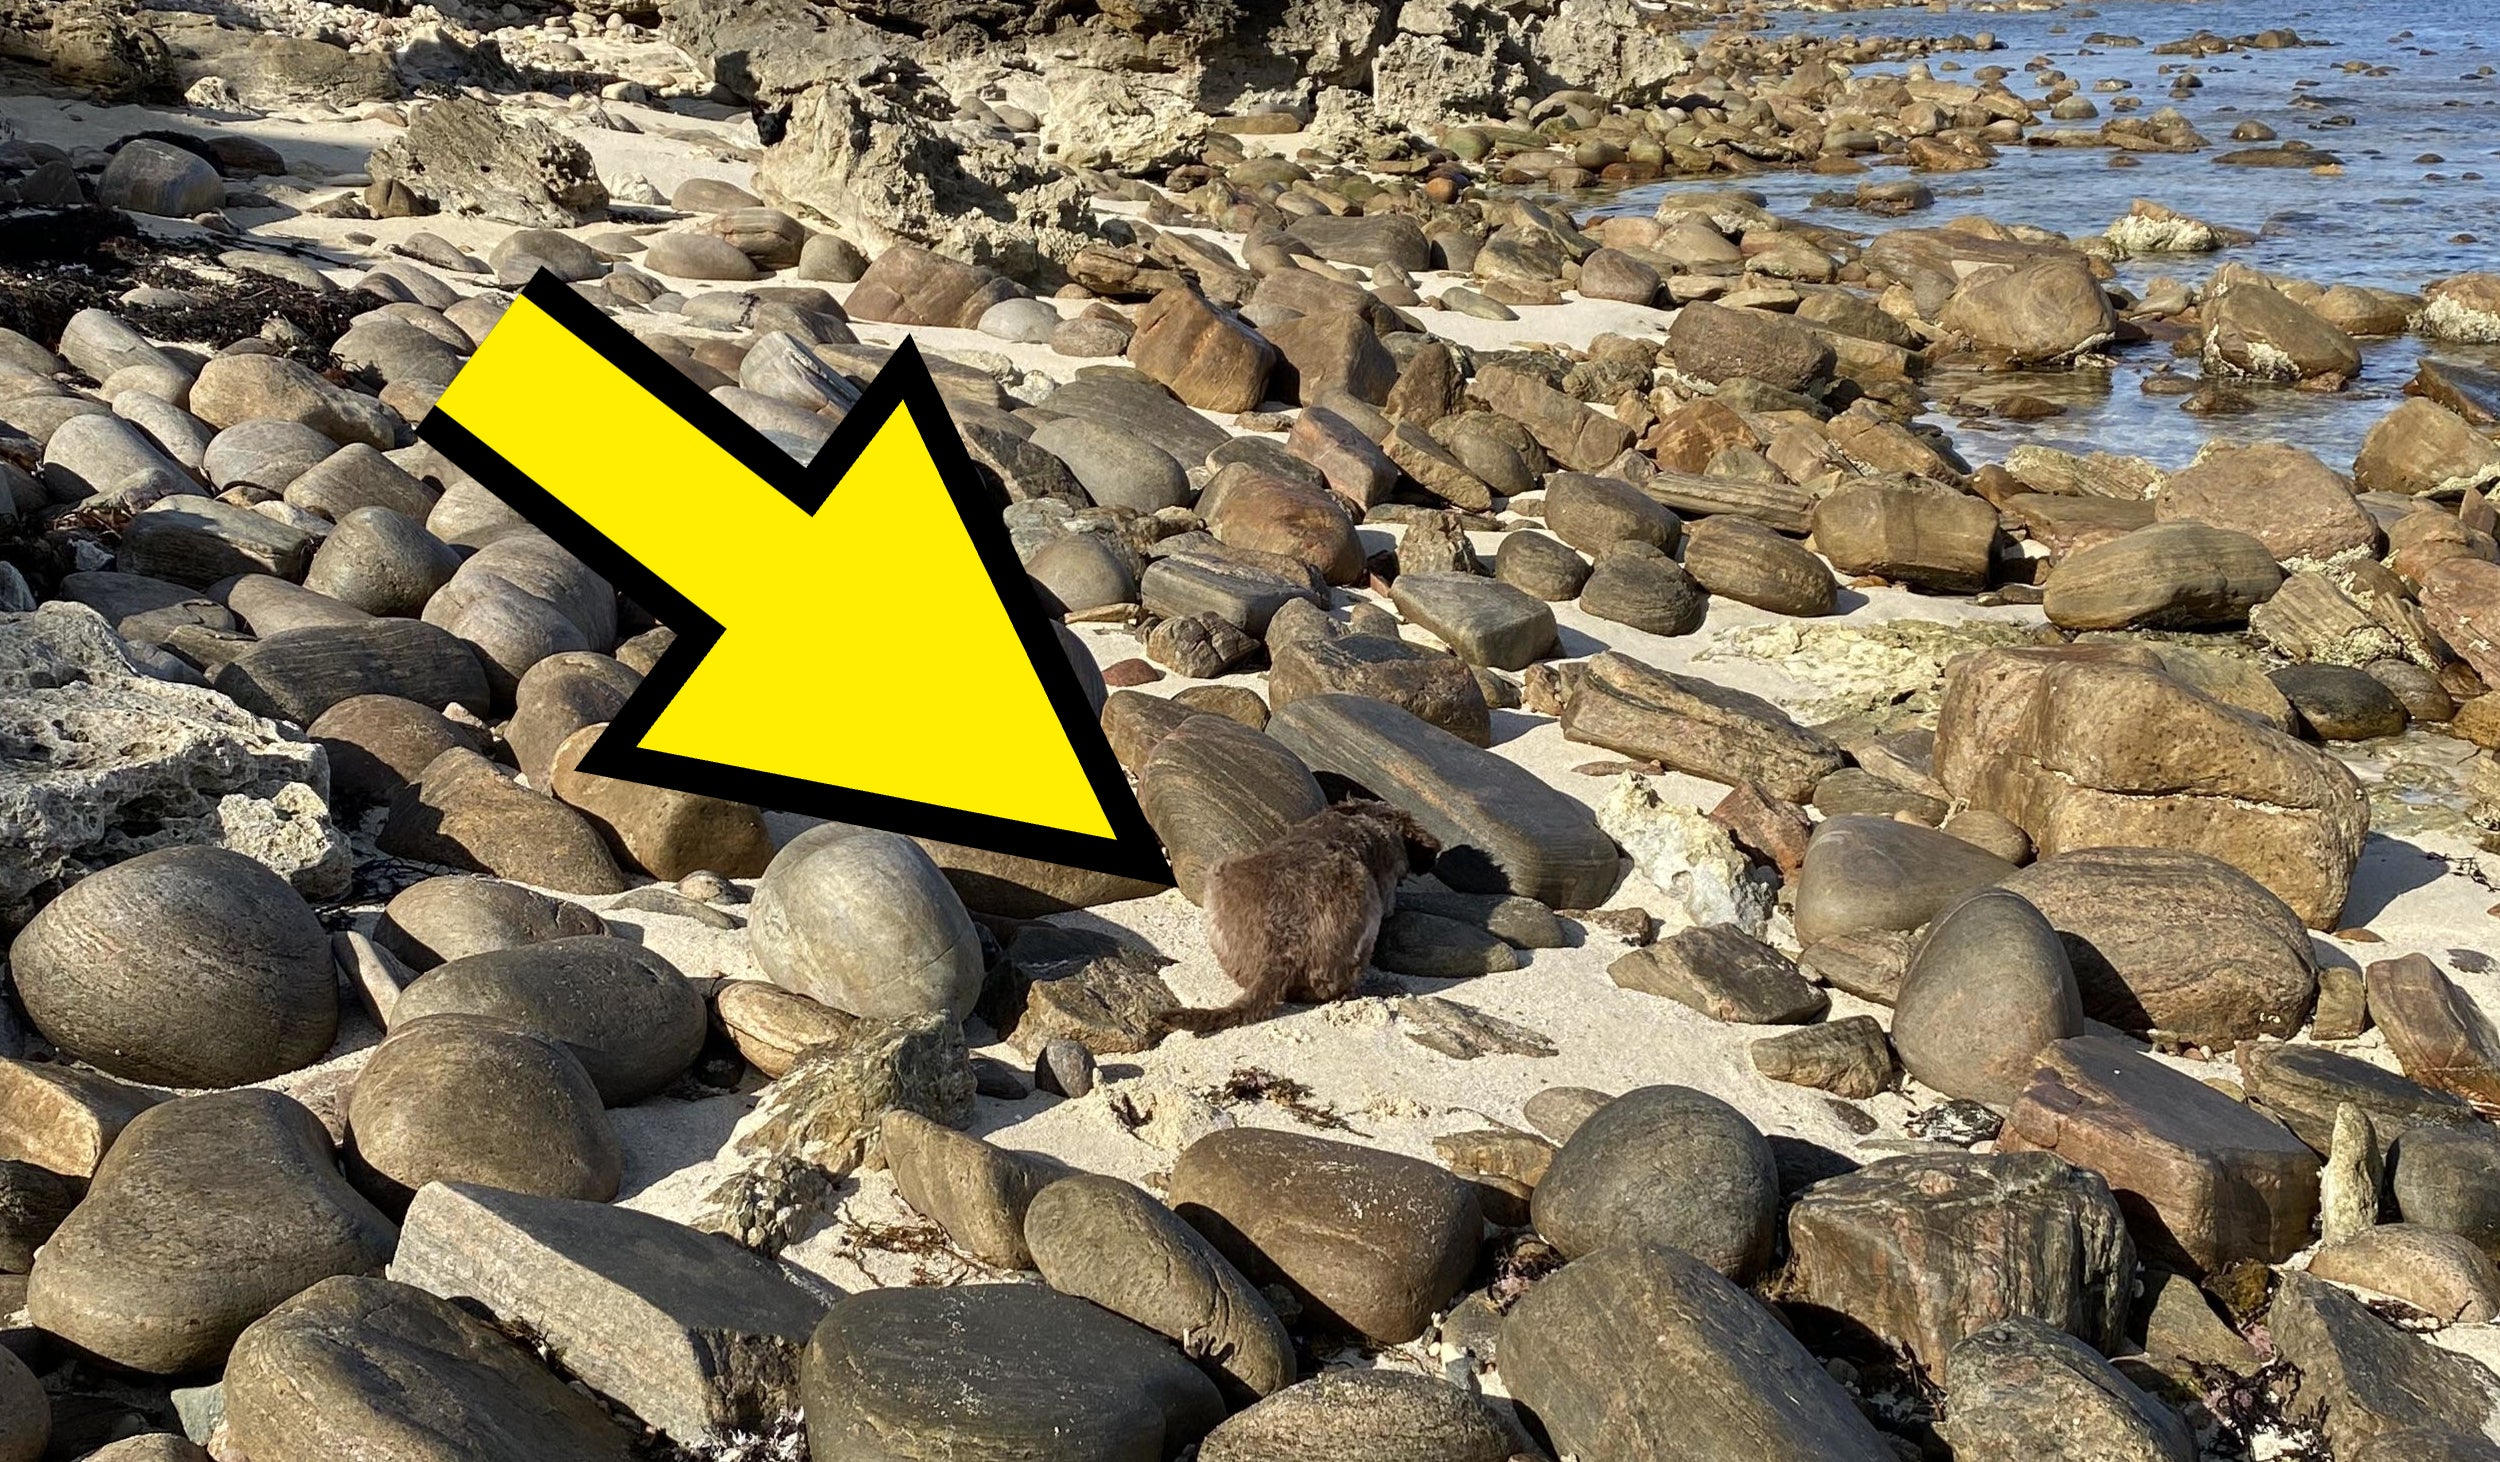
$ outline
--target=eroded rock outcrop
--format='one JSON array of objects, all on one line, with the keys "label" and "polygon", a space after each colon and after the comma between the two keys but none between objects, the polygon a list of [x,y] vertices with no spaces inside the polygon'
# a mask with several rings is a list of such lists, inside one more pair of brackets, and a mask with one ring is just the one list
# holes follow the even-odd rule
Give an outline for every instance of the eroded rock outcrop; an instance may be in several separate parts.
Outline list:
[{"label": "eroded rock outcrop", "polygon": [[350,869],[345,844],[328,817],[329,769],[324,749],[204,688],[152,678],[94,610],[64,602],[0,619],[0,742],[11,749],[0,775],[0,838],[12,851],[0,861],[0,928],[15,928],[66,882],[157,848],[208,843],[240,852],[270,866],[310,897],[332,897],[344,891]]}]

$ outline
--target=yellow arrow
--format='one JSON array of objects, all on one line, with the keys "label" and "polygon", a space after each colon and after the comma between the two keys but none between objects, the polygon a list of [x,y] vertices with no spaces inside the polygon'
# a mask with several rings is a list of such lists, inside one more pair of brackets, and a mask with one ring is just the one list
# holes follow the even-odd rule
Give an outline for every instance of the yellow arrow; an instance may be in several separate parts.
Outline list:
[{"label": "yellow arrow", "polygon": [[587,771],[1159,881],[1171,876],[917,350],[907,339],[812,462],[803,467],[549,274],[527,285],[419,427],[419,435],[677,631],[678,638],[582,764]]}]

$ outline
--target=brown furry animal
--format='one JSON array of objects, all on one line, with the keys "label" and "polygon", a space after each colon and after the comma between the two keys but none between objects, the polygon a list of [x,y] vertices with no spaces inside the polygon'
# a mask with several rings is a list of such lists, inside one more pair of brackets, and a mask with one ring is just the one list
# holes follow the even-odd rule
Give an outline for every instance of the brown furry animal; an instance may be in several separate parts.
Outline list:
[{"label": "brown furry animal", "polygon": [[1213,950],[1222,969],[1242,990],[1238,999],[1220,1008],[1179,1010],[1166,1017],[1167,1028],[1208,1031],[1253,1021],[1271,1013],[1286,999],[1314,1003],[1341,998],[1359,984],[1400,881],[1410,870],[1425,871],[1440,845],[1413,817],[1384,803],[1359,799],[1334,805],[1290,828],[1271,844],[1219,864],[1209,875],[1203,903]]}]

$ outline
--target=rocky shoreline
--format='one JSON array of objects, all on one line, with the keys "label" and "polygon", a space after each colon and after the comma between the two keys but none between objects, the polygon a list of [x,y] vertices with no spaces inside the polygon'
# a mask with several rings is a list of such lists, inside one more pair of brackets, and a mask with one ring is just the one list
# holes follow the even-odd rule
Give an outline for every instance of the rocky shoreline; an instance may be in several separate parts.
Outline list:
[{"label": "rocky shoreline", "polygon": [[[0,1118],[0,1462],[918,1458],[1407,1462],[2014,1457],[2052,1462],[2472,1462],[2500,1457],[2500,972],[2488,952],[2500,788],[2500,384],[2500,275],[2432,276],[2405,291],[2250,268],[2247,233],[2152,202],[2183,169],[2257,168],[2331,185],[2338,156],[2197,103],[2206,68],[2334,42],[2283,29],[2120,36],[2076,10],[2073,55],[2016,57],[1988,29],[1918,35],[1729,3],[1162,0],[1033,6],[743,0],[392,9],[238,0],[195,11],[0,1]],[[411,432],[526,280],[551,272],[794,457],[811,455],[906,336],[922,350],[1181,883],[1169,890],[605,779],[579,763],[672,635]],[[1348,996],[1202,1031],[1239,989],[1211,923],[1337,915],[1258,906],[1255,856],[1354,797],[1388,802],[1412,844]],[[2199,415],[2341,397],[2403,340],[2436,344],[2353,456],[2219,439],[2186,463],[2027,441],[1983,456],[1971,433],[2059,411],[2018,383],[2165,357],[2161,391]],[[1949,179],[2021,149],[2089,150],[2143,171],[2145,200],[2090,235],[1950,212]],[[1812,220],[1774,212],[1746,180],[1796,170],[1833,179]],[[2093,71],[2117,47],[2170,57],[2161,101]]]}]

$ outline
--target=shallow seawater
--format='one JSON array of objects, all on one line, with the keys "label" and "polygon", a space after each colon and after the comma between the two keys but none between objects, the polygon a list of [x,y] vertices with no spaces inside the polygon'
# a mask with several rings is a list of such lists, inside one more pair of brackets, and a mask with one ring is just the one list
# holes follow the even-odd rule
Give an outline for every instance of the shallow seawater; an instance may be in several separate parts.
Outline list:
[{"label": "shallow seawater", "polygon": [[[2120,94],[2142,98],[2141,115],[2175,105],[2213,145],[2197,154],[2127,154],[2138,166],[2113,166],[2110,148],[2003,147],[1995,167],[1970,173],[1921,175],[1938,196],[1935,207],[1895,221],[1814,203],[1815,195],[1909,175],[1898,162],[1855,177],[1797,172],[1655,184],[1571,200],[1585,213],[1645,213],[1676,189],[1750,187],[1784,215],[1868,233],[1976,214],[2078,234],[2099,233],[2139,196],[2260,237],[2221,254],[2138,259],[2121,267],[2121,281],[2135,287],[2164,272],[2197,284],[2223,259],[2314,281],[2414,290],[2441,276],[2500,266],[2500,3],[2489,0],[2346,0],[2335,4],[2251,0],[2103,0],[2040,13],[1990,13],[1963,6],[1780,18],[1783,27],[1822,34],[1947,35],[1993,31],[1998,51],[1941,53],[1930,61],[1940,79],[1965,81],[1980,65],[2005,65],[2018,93],[2041,94],[2022,66],[2041,56],[2076,79],[2103,117],[2052,126],[2096,129]],[[2424,355],[2500,366],[2500,348],[2435,344],[2410,338],[2363,342],[2363,378],[2338,394],[2248,385],[2256,412],[2205,418],[2180,411],[2178,396],[2145,394],[2141,382],[2166,365],[2193,376],[2195,367],[2158,342],[2121,351],[2116,369],[2035,376],[1941,373],[1931,382],[1939,398],[2020,390],[2058,402],[2067,414],[2030,423],[1942,421],[1974,463],[1996,460],[2023,441],[2128,452],[2180,467],[2207,441],[2290,440],[2342,468]],[[2219,165],[2233,126],[2252,119],[2336,156],[2343,175]],[[2206,30],[2233,37],[2282,26],[2319,45],[2198,57],[2153,55],[2153,46]],[[2169,91],[2182,69],[2204,84],[2182,100]],[[2130,93],[2096,91],[2104,77],[2133,82]],[[2136,38],[2138,46],[2089,40],[2096,35]]]}]

